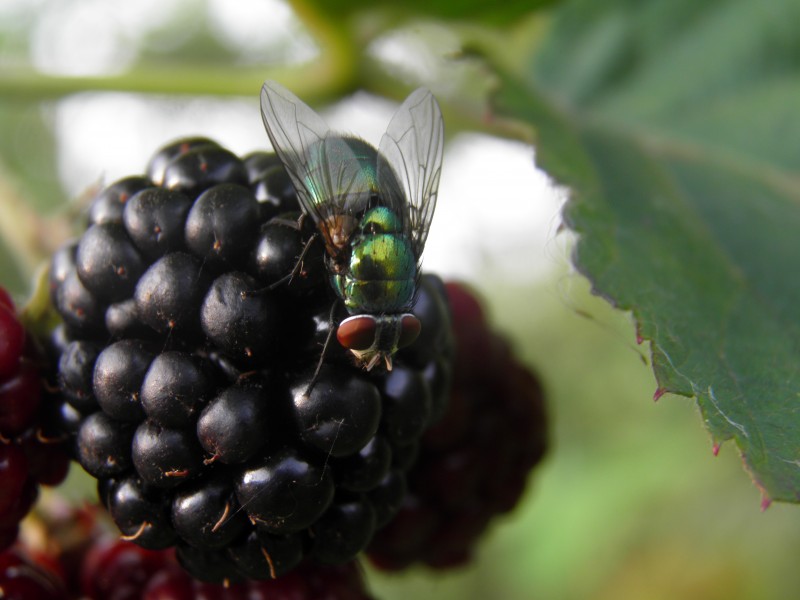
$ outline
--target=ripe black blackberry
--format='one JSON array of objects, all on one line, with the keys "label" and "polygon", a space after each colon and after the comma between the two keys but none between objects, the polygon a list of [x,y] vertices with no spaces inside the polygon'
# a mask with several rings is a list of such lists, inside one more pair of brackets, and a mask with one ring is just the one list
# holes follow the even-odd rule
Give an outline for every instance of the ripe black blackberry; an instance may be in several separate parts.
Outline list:
[{"label": "ripe black blackberry", "polygon": [[373,563],[386,570],[400,570],[418,561],[434,568],[449,568],[469,562],[474,544],[493,518],[512,509],[520,498],[531,470],[542,458],[546,449],[546,419],[541,385],[535,375],[518,363],[505,340],[490,328],[475,297],[461,285],[448,284],[447,290],[452,312],[457,348],[450,402],[443,417],[422,436],[416,463],[408,473],[408,493],[400,500],[402,506],[388,525],[379,531],[369,546],[368,554]]},{"label": "ripe black blackberry", "polygon": [[88,230],[54,254],[50,274],[50,297],[64,320],[51,345],[57,349],[63,430],[72,435],[76,460],[97,479],[100,498],[126,539],[151,550],[175,545],[179,563],[197,578],[212,582],[280,578],[310,561],[334,566],[351,561],[399,508],[421,434],[442,415],[447,402],[453,350],[449,311],[443,284],[436,276],[422,275],[414,313],[423,325],[418,342],[398,353],[392,373],[366,372],[355,366],[349,354],[333,339],[318,370],[322,349],[343,313],[329,283],[320,239],[308,244],[315,231],[310,219],[301,219],[291,182],[274,154],[255,153],[241,159],[208,139],[197,138],[175,142],[156,153],[143,176],[129,177],[103,189],[91,206]]}]

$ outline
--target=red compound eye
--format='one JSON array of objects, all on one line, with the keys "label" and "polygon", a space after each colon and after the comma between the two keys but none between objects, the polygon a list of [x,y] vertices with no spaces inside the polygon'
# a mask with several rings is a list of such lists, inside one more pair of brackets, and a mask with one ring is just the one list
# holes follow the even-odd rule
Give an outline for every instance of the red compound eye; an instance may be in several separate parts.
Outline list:
[{"label": "red compound eye", "polygon": [[377,322],[375,318],[368,315],[359,315],[348,318],[341,322],[337,330],[337,338],[340,344],[344,347],[351,350],[366,350],[373,346],[377,330]]},{"label": "red compound eye", "polygon": [[405,347],[413,343],[417,338],[421,330],[421,324],[418,318],[411,314],[404,314],[401,319],[401,330],[397,346],[399,348]]}]

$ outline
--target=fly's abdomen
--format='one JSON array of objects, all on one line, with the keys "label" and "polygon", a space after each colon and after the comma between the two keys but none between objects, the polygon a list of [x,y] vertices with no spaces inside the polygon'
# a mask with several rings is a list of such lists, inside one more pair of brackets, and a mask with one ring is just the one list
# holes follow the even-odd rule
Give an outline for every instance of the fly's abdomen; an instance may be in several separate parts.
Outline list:
[{"label": "fly's abdomen", "polygon": [[353,244],[348,268],[345,272],[334,276],[334,285],[350,312],[390,313],[402,311],[410,306],[415,292],[416,274],[416,261],[409,239],[402,234],[396,233],[361,234]]}]

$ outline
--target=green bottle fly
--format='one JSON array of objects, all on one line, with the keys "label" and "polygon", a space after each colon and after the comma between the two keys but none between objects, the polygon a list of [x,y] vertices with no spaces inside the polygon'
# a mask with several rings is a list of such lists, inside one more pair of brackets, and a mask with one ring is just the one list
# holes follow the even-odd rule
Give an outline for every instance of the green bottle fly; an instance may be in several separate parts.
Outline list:
[{"label": "green bottle fly", "polygon": [[428,90],[418,89],[407,98],[392,119],[377,149],[359,138],[334,134],[315,112],[290,92],[275,82],[266,81],[261,92],[261,113],[271,142],[293,182],[303,211],[314,220],[325,246],[331,285],[351,316],[337,325],[337,340],[352,352],[359,364],[369,370],[382,361],[390,370],[392,356],[400,348],[413,342],[422,327],[410,311],[413,306],[419,275],[421,257],[430,227],[438,193],[443,147],[443,122],[437,102]]}]

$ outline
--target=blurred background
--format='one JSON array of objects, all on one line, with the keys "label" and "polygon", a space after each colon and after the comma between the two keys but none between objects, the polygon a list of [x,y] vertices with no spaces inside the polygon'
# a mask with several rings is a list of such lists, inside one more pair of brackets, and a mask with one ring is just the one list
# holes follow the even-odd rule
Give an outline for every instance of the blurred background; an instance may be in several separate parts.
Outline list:
[{"label": "blurred background", "polygon": [[[19,301],[29,294],[35,272],[53,249],[70,236],[93,188],[142,171],[153,151],[176,137],[208,135],[239,155],[269,147],[259,114],[258,93],[263,79],[276,79],[317,109],[334,129],[358,134],[376,144],[399,101],[420,84],[430,87],[442,104],[448,137],[438,208],[425,253],[424,268],[471,284],[485,300],[492,319],[546,384],[551,418],[551,452],[532,479],[523,503],[513,514],[498,520],[470,566],[449,574],[420,569],[392,577],[368,571],[376,598],[543,599],[791,598],[800,590],[796,560],[800,537],[795,507],[775,504],[762,513],[760,493],[743,471],[734,445],[724,445],[716,457],[692,400],[668,395],[653,403],[655,389],[647,345],[637,346],[633,321],[590,294],[589,283],[569,268],[570,234],[560,231],[560,209],[568,194],[537,169],[530,130],[492,115],[486,99],[495,82],[487,62],[510,70],[523,68],[541,40],[559,2],[509,2],[505,8],[487,10],[478,3],[411,2],[401,8],[385,3],[255,0],[0,0],[0,276]],[[77,472],[59,492],[79,500],[90,493]]]}]

